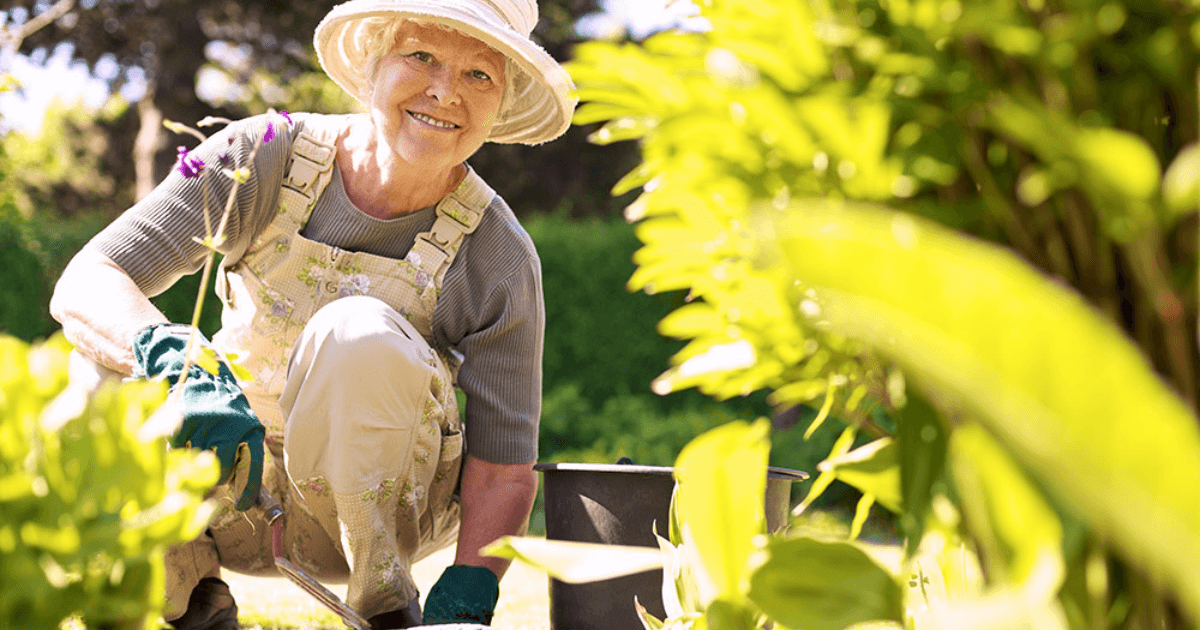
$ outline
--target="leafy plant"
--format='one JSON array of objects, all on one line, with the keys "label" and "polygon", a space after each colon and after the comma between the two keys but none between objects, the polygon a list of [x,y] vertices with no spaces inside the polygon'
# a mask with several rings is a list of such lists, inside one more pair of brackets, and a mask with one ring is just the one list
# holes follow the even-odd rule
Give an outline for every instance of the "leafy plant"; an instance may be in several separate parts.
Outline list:
[{"label": "leafy plant", "polygon": [[[684,448],[675,464],[676,491],[672,500],[669,539],[658,536],[660,550],[515,537],[501,538],[486,551],[491,554],[516,559],[543,569],[558,579],[574,583],[611,578],[660,567],[664,570],[663,603],[669,617],[659,621],[637,604],[646,629],[754,628],[781,627],[839,630],[853,623],[876,620],[902,620],[901,591],[896,579],[855,545],[842,541],[826,541],[805,537],[765,537],[764,501],[770,426],[762,419],[755,423],[733,422],[703,433]],[[861,598],[863,591],[875,594],[873,598]]]},{"label": "leafy plant", "polygon": [[160,420],[151,416],[166,397],[163,383],[108,383],[89,396],[80,382],[68,382],[69,345],[59,334],[47,341],[32,347],[10,336],[0,336],[0,576],[0,626],[16,629],[51,629],[70,616],[78,616],[88,627],[121,629],[156,628],[164,595],[163,550],[169,545],[195,538],[204,527],[212,508],[202,498],[215,481],[219,470],[212,453],[167,449]]},{"label": "leafy plant", "polygon": [[[822,408],[807,432],[818,432],[830,417],[848,422],[841,433],[800,511],[838,479],[863,491],[852,536],[875,503],[898,515],[906,543],[908,624],[933,627],[1183,627],[1183,617],[1200,618],[1200,589],[1193,572],[1200,535],[1191,506],[1200,471],[1200,436],[1191,403],[1196,399],[1195,254],[1196,150],[1195,85],[1197,60],[1190,28],[1200,15],[1193,3],[808,0],[708,0],[699,9],[712,28],[702,32],[664,32],[640,44],[592,43],[580,47],[571,68],[583,101],[576,123],[607,122],[593,137],[598,143],[638,139],[644,162],[617,185],[615,195],[640,187],[643,193],[627,211],[643,243],[628,288],[653,292],[687,289],[689,302],[662,320],[659,331],[688,341],[656,383],[659,393],[692,387],[722,399],[767,388],[779,408],[806,403]],[[983,580],[942,599],[928,597],[926,565],[966,576],[977,563]],[[985,245],[963,231],[1007,246]]]}]

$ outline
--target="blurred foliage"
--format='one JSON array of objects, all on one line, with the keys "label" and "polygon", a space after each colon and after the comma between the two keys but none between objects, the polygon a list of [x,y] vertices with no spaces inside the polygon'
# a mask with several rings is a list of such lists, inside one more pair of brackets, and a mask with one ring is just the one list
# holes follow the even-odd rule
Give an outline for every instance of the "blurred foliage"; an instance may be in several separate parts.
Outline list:
[{"label": "blurred foliage", "polygon": [[4,138],[4,151],[0,163],[0,172],[5,173],[4,188],[24,217],[31,218],[39,211],[55,217],[102,213],[110,217],[132,204],[131,190],[118,188],[117,179],[123,169],[128,170],[128,156],[110,146],[108,130],[113,128],[125,130],[120,122],[129,105],[115,97],[100,111],[90,114],[81,108],[55,102],[47,109],[42,133],[32,137],[22,132],[12,132]]},{"label": "blurred foliage", "polygon": [[[644,243],[630,287],[655,293],[688,287],[693,303],[662,323],[663,333],[692,340],[663,381],[664,390],[696,385],[721,398],[771,386],[782,404],[822,399],[832,389],[841,409],[852,411],[862,399],[886,401],[886,375],[852,346],[796,321],[775,333],[778,320],[800,316],[787,297],[767,289],[782,283],[750,265],[746,211],[755,200],[786,208],[789,199],[816,195],[883,202],[1012,246],[1027,259],[1074,287],[1132,334],[1185,397],[1194,400],[1196,352],[1193,323],[1196,312],[1195,217],[1170,209],[1159,189],[1160,163],[1168,163],[1196,134],[1195,57],[1189,28],[1195,12],[1189,5],[1098,3],[961,3],[953,0],[764,2],[713,2],[704,9],[714,27],[710,33],[662,33],[640,45],[597,43],[581,46],[571,67],[584,102],[575,119],[580,124],[610,121],[592,137],[600,143],[640,138],[644,161],[615,188],[616,194],[649,184],[628,211]],[[720,389],[695,372],[708,361],[738,361],[740,339],[773,350]],[[1187,186],[1176,186],[1167,197],[1188,200]]]},{"label": "blurred foliage", "polygon": [[[143,0],[99,0],[77,3],[67,14],[23,40],[19,52],[30,54],[68,43],[74,56],[92,69],[116,67],[103,73],[114,93],[124,85],[145,81],[147,98],[126,110],[116,123],[98,130],[116,161],[106,164],[100,175],[113,180],[120,195],[132,191],[137,176],[133,165],[146,158],[147,147],[153,154],[152,181],[159,181],[175,162],[175,144],[159,128],[159,117],[187,123],[212,115],[235,119],[273,107],[278,110],[341,113],[361,110],[360,106],[325,77],[318,66],[311,42],[315,27],[334,3],[305,0],[263,0],[214,2]],[[620,173],[637,163],[636,147],[601,147],[588,143],[586,128],[574,128],[556,142],[537,147],[487,144],[471,159],[473,167],[488,180],[521,216],[558,212],[577,216],[615,216],[623,203],[607,195]],[[566,60],[580,39],[573,26],[580,16],[600,10],[597,0],[541,0],[533,38],[557,59]],[[48,3],[25,0],[0,1],[0,9],[9,10],[9,28],[47,10]],[[223,87],[206,102],[196,94],[202,76]],[[93,196],[93,205],[112,211],[107,196]],[[87,198],[89,187],[84,186],[77,193]]]},{"label": "blurred foliage", "polygon": [[4,270],[4,282],[0,289],[0,330],[27,340],[47,336],[57,328],[57,324],[49,317],[50,282],[38,257],[27,248],[25,235],[21,229],[26,223],[19,215],[11,202],[0,202],[0,251],[0,265]]},{"label": "blurred foliage", "polygon": [[[710,0],[699,4],[710,31],[662,33],[639,44],[598,42],[580,46],[570,68],[580,88],[579,124],[605,123],[592,137],[600,144],[638,139],[643,161],[614,188],[614,195],[643,190],[626,211],[642,242],[629,288],[653,294],[687,289],[686,302],[659,323],[662,334],[688,341],[654,385],[662,393],[693,387],[722,400],[768,389],[775,406],[819,405],[810,433],[832,416],[850,423],[837,440],[801,511],[836,478],[862,491],[852,538],[875,503],[898,515],[916,585],[925,585],[920,563],[937,565],[948,580],[982,566],[982,581],[939,586],[943,599],[909,590],[908,611],[919,627],[1159,628],[1188,627],[1183,617],[1200,618],[1199,527],[1192,506],[1200,476],[1200,441],[1196,417],[1197,149],[1196,48],[1200,9],[1192,3],[910,0]],[[741,625],[709,610],[707,619],[722,628]],[[854,202],[888,204],[874,210]]]},{"label": "blurred foliage", "polygon": [[79,382],[68,382],[68,343],[59,335],[32,347],[10,336],[0,334],[0,580],[0,625],[14,630],[55,628],[67,617],[77,617],[89,627],[126,630],[158,628],[164,590],[163,553],[167,546],[196,537],[206,524],[210,509],[202,497],[216,480],[218,465],[211,453],[168,449],[162,435],[148,435],[146,421],[166,397],[164,383],[108,383],[90,395]]}]

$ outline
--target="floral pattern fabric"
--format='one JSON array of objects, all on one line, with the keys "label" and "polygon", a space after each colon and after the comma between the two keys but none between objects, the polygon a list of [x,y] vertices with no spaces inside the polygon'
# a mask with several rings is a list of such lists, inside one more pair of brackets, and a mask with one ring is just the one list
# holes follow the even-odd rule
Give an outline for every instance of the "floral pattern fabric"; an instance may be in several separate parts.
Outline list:
[{"label": "floral pattern fabric", "polygon": [[[256,379],[242,386],[268,432],[263,482],[285,509],[285,552],[288,559],[317,579],[349,582],[347,602],[366,616],[401,607],[418,595],[410,576],[412,562],[453,542],[460,512],[452,497],[461,468],[463,441],[451,366],[440,353],[434,355],[435,376],[426,397],[411,453],[395,453],[412,461],[406,473],[361,493],[339,494],[323,478],[289,479],[284,466],[283,447],[284,423],[277,401],[285,383],[291,354],[306,323],[325,304],[351,296],[366,295],[380,299],[407,318],[425,340],[431,339],[433,314],[441,284],[464,235],[470,233],[493,194],[472,170],[461,187],[439,206],[439,236],[449,220],[457,234],[437,247],[421,240],[403,261],[341,250],[303,237],[301,232],[317,196],[327,182],[333,159],[328,155],[308,196],[284,186],[281,190],[280,212],[243,258],[231,268],[223,270],[217,287],[224,303],[223,328],[213,339],[225,352],[235,354]],[[252,574],[275,574],[268,527],[256,511],[235,512],[224,488],[217,488],[219,508],[206,535],[168,554],[168,610],[185,604],[192,585],[209,570],[192,561],[219,557],[221,566]],[[310,158],[298,153],[312,144],[296,141],[294,160]],[[458,199],[459,193],[483,203],[468,203]],[[458,227],[473,216],[475,224]],[[442,205],[459,216],[449,216]]]}]

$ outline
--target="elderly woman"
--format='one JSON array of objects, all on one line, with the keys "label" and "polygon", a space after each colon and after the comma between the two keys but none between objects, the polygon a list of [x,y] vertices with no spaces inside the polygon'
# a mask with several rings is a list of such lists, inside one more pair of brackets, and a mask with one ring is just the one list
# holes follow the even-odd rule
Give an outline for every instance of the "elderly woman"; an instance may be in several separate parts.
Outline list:
[{"label": "elderly woman", "polygon": [[[523,530],[536,490],[536,437],[540,406],[543,308],[538,254],[509,208],[465,162],[485,141],[536,144],[555,139],[567,129],[574,104],[565,70],[528,38],[538,16],[535,0],[353,0],[332,9],[315,32],[320,64],[334,81],[364,104],[365,114],[262,116],[231,124],[192,151],[157,189],[98,235],[74,258],[56,287],[51,310],[81,354],[120,374],[167,378],[177,390],[184,420],[172,444],[214,449],[223,466],[218,512],[200,538],[168,552],[166,620],[177,629],[236,629],[237,610],[219,568],[254,574],[274,573],[269,529],[253,507],[260,483],[278,497],[287,515],[283,548],[293,564],[324,581],[348,581],[347,604],[380,629],[462,621],[489,623],[507,562],[478,554],[488,542]],[[254,375],[238,381],[224,364],[216,375],[194,366],[179,385],[190,327],[170,324],[148,299],[199,268],[208,250],[197,241],[221,223],[234,182],[221,169],[250,167],[233,198],[218,249],[224,256],[218,279],[224,324],[210,344]],[[457,541],[455,560],[429,592],[423,618],[410,567],[418,558]],[[455,387],[465,395],[465,423],[461,422]]]}]

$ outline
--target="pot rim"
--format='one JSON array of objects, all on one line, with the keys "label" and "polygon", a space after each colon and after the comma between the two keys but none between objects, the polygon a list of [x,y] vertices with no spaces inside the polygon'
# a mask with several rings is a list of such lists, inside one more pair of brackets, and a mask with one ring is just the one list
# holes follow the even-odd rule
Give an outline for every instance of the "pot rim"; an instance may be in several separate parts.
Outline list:
[{"label": "pot rim", "polygon": [[[670,476],[675,471],[673,467],[630,464],[606,464],[560,462],[556,463],[536,463],[533,467],[534,471],[543,472],[565,471],[570,472],[625,473],[663,475]],[[767,466],[768,480],[803,481],[809,479],[811,475],[807,472],[786,468]]]}]

